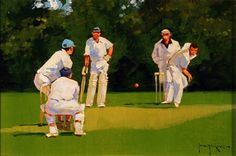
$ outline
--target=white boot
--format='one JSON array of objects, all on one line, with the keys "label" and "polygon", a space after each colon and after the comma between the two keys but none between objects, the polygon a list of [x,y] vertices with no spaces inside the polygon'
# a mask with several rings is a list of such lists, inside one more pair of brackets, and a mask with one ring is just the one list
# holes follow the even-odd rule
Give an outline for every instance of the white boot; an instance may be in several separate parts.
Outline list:
[{"label": "white boot", "polygon": [[175,107],[178,108],[179,107],[179,103],[175,102],[174,103]]},{"label": "white boot", "polygon": [[73,133],[77,136],[85,136],[86,134],[87,133],[82,130],[78,130],[80,131],[76,131]]},{"label": "white boot", "polygon": [[164,104],[170,104],[172,102],[170,101],[164,101],[160,103]]},{"label": "white boot", "polygon": [[49,126],[49,133],[46,134],[46,137],[50,138],[51,137],[57,137],[58,135],[58,130],[56,126]]}]

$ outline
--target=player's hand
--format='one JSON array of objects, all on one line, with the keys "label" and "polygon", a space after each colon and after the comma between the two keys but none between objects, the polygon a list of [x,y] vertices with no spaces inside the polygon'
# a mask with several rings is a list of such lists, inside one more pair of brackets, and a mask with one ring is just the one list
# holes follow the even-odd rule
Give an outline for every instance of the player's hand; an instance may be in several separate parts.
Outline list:
[{"label": "player's hand", "polygon": [[193,75],[189,74],[188,74],[187,78],[188,76],[188,81],[190,82],[192,80],[192,76]]},{"label": "player's hand", "polygon": [[109,55],[107,55],[102,58],[107,62],[111,59],[111,56]]},{"label": "player's hand", "polygon": [[88,73],[88,67],[87,66],[83,66],[82,73],[83,77],[84,76]]}]

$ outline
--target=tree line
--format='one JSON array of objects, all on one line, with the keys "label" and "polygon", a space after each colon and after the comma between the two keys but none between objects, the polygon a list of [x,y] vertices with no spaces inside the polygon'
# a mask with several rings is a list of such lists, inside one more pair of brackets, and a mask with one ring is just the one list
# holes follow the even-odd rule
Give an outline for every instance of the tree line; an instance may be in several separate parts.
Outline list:
[{"label": "tree line", "polygon": [[200,55],[192,61],[189,70],[193,75],[193,79],[187,90],[231,90],[235,88],[234,77],[235,72],[234,63],[235,58],[234,49],[235,34],[234,30],[235,14],[235,2],[222,0],[183,0],[179,1],[175,0],[131,0],[73,0],[72,7],[74,11],[70,16],[61,16],[58,11],[53,11],[41,9],[36,10],[32,10],[32,0],[12,0],[10,1],[4,0],[0,2],[1,10],[1,45],[0,49],[1,69],[1,90],[25,90],[34,88],[33,83],[34,74],[53,53],[61,48],[61,43],[65,37],[71,39],[76,43],[76,54],[72,57],[73,63],[73,76],[77,81],[81,82],[81,72],[83,65],[83,58],[85,43],[87,39],[91,36],[91,31],[93,27],[98,26],[102,29],[102,35],[114,43],[114,55],[110,62],[109,77],[109,90],[114,91],[129,91],[134,90],[133,85],[137,81],[140,85],[139,90],[154,90],[154,77],[153,73],[159,69],[152,60],[151,55],[154,45],[160,38],[160,32],[165,27],[171,28],[173,38],[179,42],[182,47],[185,42],[194,42],[198,44],[200,49]]}]

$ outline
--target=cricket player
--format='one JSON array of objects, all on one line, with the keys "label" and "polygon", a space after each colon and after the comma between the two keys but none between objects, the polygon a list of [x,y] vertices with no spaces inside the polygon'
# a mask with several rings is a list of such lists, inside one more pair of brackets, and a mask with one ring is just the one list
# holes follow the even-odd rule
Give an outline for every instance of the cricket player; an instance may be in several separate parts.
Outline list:
[{"label": "cricket player", "polygon": [[74,134],[77,135],[82,136],[80,135],[85,135],[87,134],[83,131],[84,117],[84,113],[85,105],[83,104],[78,104],[78,98],[79,88],[80,90],[78,83],[74,80],[71,79],[72,75],[71,69],[69,68],[62,68],[60,71],[62,77],[59,78],[51,84],[51,91],[49,95],[49,99],[45,105],[41,105],[41,110],[45,113],[45,117],[49,126],[49,133],[46,134],[46,137],[54,137],[58,136],[58,131],[57,126],[55,122],[55,115],[72,115],[74,119],[74,126],[75,130]]},{"label": "cricket player", "polygon": [[68,39],[64,39],[62,43],[62,49],[54,53],[48,61],[39,69],[38,69],[34,79],[34,83],[37,89],[40,90],[41,87],[50,85],[51,83],[61,76],[60,74],[60,70],[64,67],[66,67],[71,68],[73,63],[70,57],[74,52],[75,48],[75,45],[73,41]]},{"label": "cricket player", "polygon": [[101,37],[101,31],[99,27],[94,27],[92,33],[92,37],[87,40],[86,43],[84,57],[84,68],[88,68],[90,59],[91,61],[90,76],[88,89],[87,92],[86,107],[90,107],[93,105],[95,93],[96,93],[97,83],[98,83],[97,104],[98,107],[105,107],[106,94],[107,90],[108,78],[107,74],[109,66],[108,62],[111,58],[113,53],[113,44],[105,38]]},{"label": "cricket player", "polygon": [[[36,87],[39,91],[44,93],[47,97],[50,91],[50,84],[58,78],[61,77],[60,70],[64,67],[66,67],[71,68],[73,63],[70,57],[70,56],[74,54],[75,49],[75,45],[73,41],[68,39],[64,39],[62,43],[62,49],[54,53],[51,57],[37,72],[34,79],[34,83]],[[63,117],[59,115],[58,118],[59,123],[58,124],[59,128],[62,129],[63,119]],[[69,123],[70,119],[70,116],[67,116],[66,119],[67,123]],[[68,124],[67,125],[68,128]]]},{"label": "cricket player", "polygon": [[192,80],[192,76],[187,69],[188,65],[189,65],[190,61],[198,55],[198,47],[196,44],[192,43],[185,43],[182,49],[178,52],[173,55],[168,62],[168,68],[167,72],[169,73],[168,76],[168,82],[170,85],[167,91],[167,100],[161,103],[172,103],[172,101],[174,102],[175,106],[175,107],[179,107],[179,105],[181,102],[183,91],[184,88],[187,87],[189,81],[190,82]]},{"label": "cricket player", "polygon": [[163,29],[161,32],[162,39],[159,40],[154,46],[154,48],[152,54],[152,58],[154,62],[158,65],[159,71],[161,73],[164,73],[164,75],[162,75],[160,74],[159,79],[160,77],[160,82],[163,83],[164,87],[165,98],[166,100],[166,90],[168,89],[169,85],[167,81],[167,71],[166,73],[167,67],[167,63],[170,57],[179,50],[180,50],[180,47],[179,42],[171,38],[172,35],[169,29]]}]

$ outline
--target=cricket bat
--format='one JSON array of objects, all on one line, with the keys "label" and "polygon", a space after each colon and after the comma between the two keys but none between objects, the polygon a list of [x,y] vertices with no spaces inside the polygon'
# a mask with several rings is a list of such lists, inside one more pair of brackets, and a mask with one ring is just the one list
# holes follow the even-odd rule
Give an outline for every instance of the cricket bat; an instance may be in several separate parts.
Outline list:
[{"label": "cricket bat", "polygon": [[83,67],[82,72],[82,76],[81,87],[79,97],[79,103],[81,104],[83,101],[83,96],[85,88],[86,82],[86,75],[88,72],[88,68],[87,67]]}]

